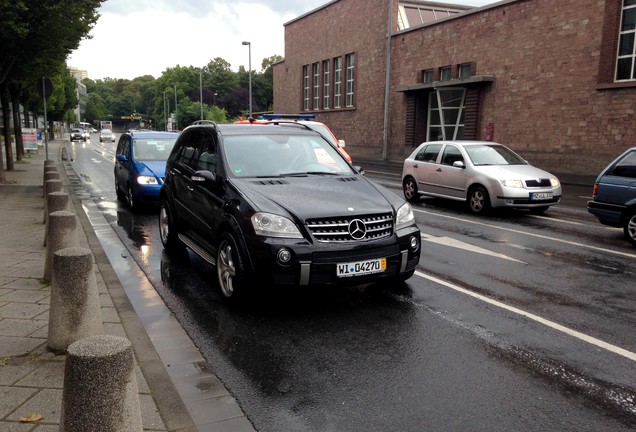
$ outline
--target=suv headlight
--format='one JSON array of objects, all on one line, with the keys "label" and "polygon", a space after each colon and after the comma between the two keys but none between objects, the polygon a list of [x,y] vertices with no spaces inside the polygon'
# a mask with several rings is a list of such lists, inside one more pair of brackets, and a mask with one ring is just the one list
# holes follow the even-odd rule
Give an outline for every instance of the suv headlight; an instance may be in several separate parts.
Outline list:
[{"label": "suv headlight", "polygon": [[251,218],[252,224],[257,235],[270,237],[293,238],[302,238],[302,236],[296,225],[289,219],[285,217],[273,214],[260,212],[254,214]]},{"label": "suv headlight", "polygon": [[415,220],[414,214],[411,205],[406,203],[400,207],[397,212],[396,221],[396,230],[398,230],[410,226],[414,224]]}]

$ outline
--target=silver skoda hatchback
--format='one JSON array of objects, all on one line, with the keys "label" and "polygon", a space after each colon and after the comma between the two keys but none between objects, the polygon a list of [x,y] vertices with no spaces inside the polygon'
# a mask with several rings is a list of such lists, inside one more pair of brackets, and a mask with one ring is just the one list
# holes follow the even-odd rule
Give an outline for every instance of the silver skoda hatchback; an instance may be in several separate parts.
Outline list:
[{"label": "silver skoda hatchback", "polygon": [[478,215],[490,209],[503,207],[528,209],[535,213],[543,213],[551,206],[559,203],[562,195],[561,184],[557,177],[550,173],[533,166],[509,148],[499,143],[483,141],[435,141],[422,143],[404,162],[402,176],[403,194],[408,201],[418,200],[423,196],[435,197],[466,202],[470,211]]}]

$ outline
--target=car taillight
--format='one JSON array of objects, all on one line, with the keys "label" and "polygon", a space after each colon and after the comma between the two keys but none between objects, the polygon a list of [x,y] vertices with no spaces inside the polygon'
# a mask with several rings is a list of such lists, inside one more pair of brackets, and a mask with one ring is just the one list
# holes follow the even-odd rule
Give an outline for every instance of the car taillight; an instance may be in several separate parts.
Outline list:
[{"label": "car taillight", "polygon": [[594,198],[598,193],[598,189],[599,187],[598,183],[595,183],[593,187],[593,194],[592,194]]}]

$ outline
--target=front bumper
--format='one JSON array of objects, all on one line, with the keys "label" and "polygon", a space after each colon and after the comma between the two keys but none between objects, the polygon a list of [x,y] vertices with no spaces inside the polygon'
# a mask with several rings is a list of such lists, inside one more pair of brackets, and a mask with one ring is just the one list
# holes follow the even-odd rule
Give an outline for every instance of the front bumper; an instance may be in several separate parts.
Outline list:
[{"label": "front bumper", "polygon": [[[535,189],[519,188],[504,187],[491,197],[491,207],[498,207],[525,208],[530,209],[554,205],[560,202],[562,195],[562,191],[561,187],[551,188],[539,188]],[[551,198],[545,199],[534,199],[538,194],[551,194]]]},{"label": "front bumper", "polygon": [[[420,231],[415,226],[400,230],[398,234],[378,241],[333,243],[309,242],[305,240],[276,239],[253,236],[244,236],[243,238],[250,267],[248,276],[257,281],[282,285],[314,286],[318,285],[355,284],[409,276],[419,263],[421,248]],[[337,277],[337,268],[339,264],[371,260],[380,258],[386,258],[386,269],[382,272],[350,277]],[[277,258],[282,251],[288,252],[292,255],[289,263],[283,264]],[[417,247],[413,248],[410,243],[414,237]]]}]

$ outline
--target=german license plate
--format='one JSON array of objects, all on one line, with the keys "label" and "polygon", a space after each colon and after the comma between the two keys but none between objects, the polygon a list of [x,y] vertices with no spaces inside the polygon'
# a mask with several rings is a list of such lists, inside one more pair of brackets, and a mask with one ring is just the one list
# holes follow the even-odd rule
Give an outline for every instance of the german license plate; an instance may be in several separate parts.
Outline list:
[{"label": "german license plate", "polygon": [[336,267],[337,273],[337,277],[351,277],[371,274],[384,272],[386,269],[386,258],[381,258],[377,259],[346,263],[338,263]]},{"label": "german license plate", "polygon": [[530,193],[530,201],[548,200],[553,198],[553,193],[551,192],[539,192],[535,193]]}]

